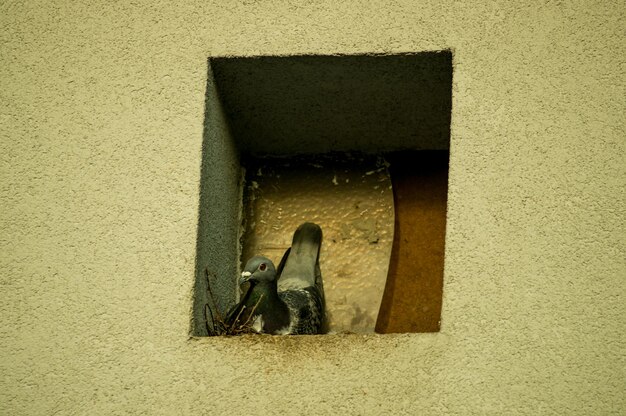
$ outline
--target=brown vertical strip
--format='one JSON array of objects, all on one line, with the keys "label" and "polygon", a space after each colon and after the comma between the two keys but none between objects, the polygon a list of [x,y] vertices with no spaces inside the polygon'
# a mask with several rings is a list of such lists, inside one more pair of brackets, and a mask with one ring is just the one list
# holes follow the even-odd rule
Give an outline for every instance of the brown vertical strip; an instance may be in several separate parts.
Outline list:
[{"label": "brown vertical strip", "polygon": [[392,154],[388,157],[393,188],[395,209],[395,231],[389,270],[385,289],[376,327],[377,333],[420,332],[439,332],[442,300],[448,171],[449,151],[415,151]]}]

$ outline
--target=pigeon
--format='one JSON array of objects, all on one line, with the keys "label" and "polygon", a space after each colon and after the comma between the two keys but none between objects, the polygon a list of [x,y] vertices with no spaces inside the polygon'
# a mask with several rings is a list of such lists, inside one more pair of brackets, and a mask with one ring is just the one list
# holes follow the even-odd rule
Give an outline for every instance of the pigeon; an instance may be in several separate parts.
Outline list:
[{"label": "pigeon", "polygon": [[294,234],[291,247],[286,251],[277,269],[271,260],[263,256],[255,256],[248,260],[241,275],[240,286],[249,285],[248,289],[238,304],[234,306],[228,314],[227,319],[230,325],[241,325],[241,323],[250,323],[256,332],[277,335],[314,334],[323,333],[325,321],[325,303],[323,285],[319,261],[319,256],[322,239],[322,230],[317,224],[307,222],[299,226]]}]

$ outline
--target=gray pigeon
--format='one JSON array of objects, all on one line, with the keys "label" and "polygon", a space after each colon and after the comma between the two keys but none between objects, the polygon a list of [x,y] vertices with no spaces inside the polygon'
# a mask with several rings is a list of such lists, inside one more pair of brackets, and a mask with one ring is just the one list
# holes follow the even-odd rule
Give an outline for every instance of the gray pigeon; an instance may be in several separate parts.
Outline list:
[{"label": "gray pigeon", "polygon": [[317,224],[305,223],[298,227],[293,236],[292,245],[285,253],[277,269],[269,258],[261,256],[252,257],[246,264],[240,280],[240,285],[249,284],[249,288],[240,301],[229,313],[227,320],[232,326],[243,322],[251,322],[257,332],[272,334],[315,334],[322,333],[325,319],[325,305],[323,285],[319,262],[319,255],[322,239],[322,230]]}]

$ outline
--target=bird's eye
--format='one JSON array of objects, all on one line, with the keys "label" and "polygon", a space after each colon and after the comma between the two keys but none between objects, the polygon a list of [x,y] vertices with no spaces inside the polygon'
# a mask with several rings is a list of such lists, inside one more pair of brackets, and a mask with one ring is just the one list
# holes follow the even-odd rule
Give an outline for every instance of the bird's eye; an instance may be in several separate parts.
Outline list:
[{"label": "bird's eye", "polygon": [[261,263],[259,266],[259,270],[264,271],[266,270],[267,266],[265,263]]}]

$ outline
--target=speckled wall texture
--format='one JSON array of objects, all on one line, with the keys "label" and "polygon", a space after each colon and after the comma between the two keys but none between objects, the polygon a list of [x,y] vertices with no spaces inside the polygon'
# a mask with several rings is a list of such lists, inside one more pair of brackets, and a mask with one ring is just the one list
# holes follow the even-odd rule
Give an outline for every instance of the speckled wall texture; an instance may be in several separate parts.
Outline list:
[{"label": "speckled wall texture", "polygon": [[[170,2],[5,1],[0,4],[0,282],[0,414],[485,414],[623,414],[626,408],[626,278],[626,186],[625,96],[626,46],[622,38],[626,8],[619,2],[467,2],[448,5],[438,1],[360,2],[215,2],[203,0],[174,4]],[[188,339],[194,281],[208,56],[238,55],[343,54],[435,51],[452,49],[454,66],[444,293],[440,332],[434,334],[314,336]]]}]

